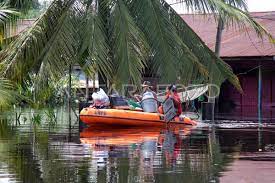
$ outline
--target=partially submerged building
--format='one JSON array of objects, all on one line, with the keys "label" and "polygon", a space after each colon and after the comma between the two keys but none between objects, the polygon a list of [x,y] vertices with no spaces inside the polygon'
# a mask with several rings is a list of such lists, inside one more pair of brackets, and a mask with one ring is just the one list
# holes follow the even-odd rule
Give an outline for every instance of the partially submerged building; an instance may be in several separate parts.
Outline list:
[{"label": "partially submerged building", "polygon": [[[260,40],[252,28],[240,28],[236,26],[229,28],[225,28],[223,32],[221,46],[221,58],[233,68],[235,74],[238,75],[240,81],[244,92],[243,94],[239,93],[229,82],[226,82],[222,85],[221,92],[219,99],[219,112],[223,116],[229,115],[231,120],[233,115],[239,118],[240,116],[246,119],[253,119],[258,116],[258,108],[262,108],[262,116],[265,118],[275,118],[275,44],[272,44],[267,36]],[[212,15],[182,15],[182,17],[214,52],[217,30],[217,24]],[[250,14],[271,33],[275,38],[275,12],[259,12],[255,13]]]}]

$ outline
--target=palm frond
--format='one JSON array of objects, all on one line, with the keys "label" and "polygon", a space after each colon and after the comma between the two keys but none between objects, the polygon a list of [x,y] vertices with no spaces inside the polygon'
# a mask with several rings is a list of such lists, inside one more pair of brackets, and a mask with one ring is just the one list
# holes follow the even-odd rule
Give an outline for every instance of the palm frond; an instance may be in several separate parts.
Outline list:
[{"label": "palm frond", "polygon": [[208,80],[204,80],[204,82],[211,82],[213,84],[221,85],[222,82],[227,79],[242,93],[242,89],[240,85],[239,81],[237,77],[233,72],[230,66],[223,61],[214,54],[201,39],[188,25],[170,6],[170,5],[163,1],[163,5],[165,9],[169,12],[171,22],[177,29],[178,34],[183,41],[198,58],[201,64],[205,66],[209,72],[210,76]]},{"label": "palm frond", "polygon": [[18,96],[16,92],[14,91],[15,89],[12,84],[11,82],[6,79],[2,78],[0,78],[0,110],[5,109],[9,107],[13,104],[18,100]]},{"label": "palm frond", "polygon": [[78,38],[75,33],[75,29],[77,26],[78,21],[71,17],[76,13],[71,8],[75,1],[76,0],[61,1],[55,0],[48,9],[36,22],[32,27],[24,32],[1,53],[2,62],[0,68],[2,76],[10,78],[13,80],[22,80],[29,72],[38,73],[42,62],[52,69],[48,70],[56,74],[62,74],[64,70],[64,66],[69,65],[72,61],[76,54],[75,51],[77,50]]},{"label": "palm frond", "polygon": [[[219,85],[227,78],[232,83],[241,91],[238,79],[233,73],[231,68],[214,54],[172,8],[163,0],[99,0],[55,0],[48,9],[36,22],[32,27],[24,32],[1,53],[0,73],[4,76],[16,81],[25,79],[27,75],[37,75],[42,78],[62,77],[71,64],[80,64],[87,73],[98,71],[114,81],[119,80],[125,83],[139,83],[145,67],[148,62],[149,57],[153,59],[152,70],[160,75],[167,82],[173,82],[179,79],[185,84],[193,83],[198,80],[205,83],[212,82]],[[242,21],[248,24],[258,25],[246,12],[246,6],[242,0],[227,0],[223,1],[217,0],[186,0],[185,2],[196,8],[209,12],[219,13],[219,16],[224,17],[230,16],[229,21]],[[265,29],[258,26],[258,32],[262,33]],[[243,11],[232,6],[232,5],[242,7]]]},{"label": "palm frond", "polygon": [[9,24],[15,22],[17,16],[18,18],[19,13],[12,8],[11,8],[5,4],[4,3],[0,3],[0,41],[1,47],[4,40],[5,39],[9,37],[10,37],[10,30],[14,28]]},{"label": "palm frond", "polygon": [[99,71],[103,75],[105,75],[108,79],[112,79],[111,74],[114,66],[112,62],[110,62],[109,57],[110,47],[107,41],[107,33],[103,21],[102,16],[101,16],[103,12],[95,12],[98,11],[103,11],[96,5],[92,5],[92,0],[86,4],[86,12],[80,27],[80,49],[78,53],[79,55],[79,63],[82,68],[88,75],[93,76],[94,72]]},{"label": "palm frond", "polygon": [[156,0],[149,1],[143,0],[139,1],[129,1],[128,5],[131,9],[132,16],[135,16],[139,26],[141,30],[143,30],[150,45],[153,58],[153,72],[157,72],[161,76],[163,81],[170,82],[175,82],[179,77],[185,80],[185,84],[186,83],[190,82],[193,74],[190,70],[196,71],[203,75],[203,76],[207,76],[207,72],[204,67],[204,66],[200,64],[197,58],[186,45],[178,35],[174,25],[172,25],[169,16],[168,12],[164,9],[160,1]]},{"label": "palm frond", "polygon": [[232,26],[236,25],[242,28],[249,28],[247,27],[254,29],[260,38],[262,38],[262,36],[268,36],[272,42],[273,38],[271,34],[261,25],[251,17],[248,11],[247,6],[246,0],[195,0],[197,1],[191,0],[180,0],[181,3],[185,4],[187,8],[191,11],[199,12],[204,13],[211,13],[216,19],[217,20],[221,19],[224,23],[224,24],[228,26]]},{"label": "palm frond", "polygon": [[6,0],[6,2],[9,6],[14,8],[20,11],[21,12],[26,12],[30,9],[38,6],[39,5],[39,1],[37,0]]},{"label": "palm frond", "polygon": [[0,3],[0,24],[3,24],[10,20],[12,17],[20,15],[19,14],[19,12],[15,11],[15,9],[8,6],[6,4]]},{"label": "palm frond", "polygon": [[[210,13],[220,13],[216,11],[217,9],[217,8],[212,2],[212,0],[178,0],[179,5],[181,2],[186,7],[187,11],[194,13],[201,13],[205,14]],[[247,11],[248,9],[246,0],[222,0],[221,2],[224,4],[228,4],[233,6],[244,10]]]},{"label": "palm frond", "polygon": [[114,63],[116,66],[114,72],[114,76],[119,79],[120,83],[133,83],[137,84],[141,82],[141,75],[145,67],[146,55],[148,55],[148,46],[144,36],[142,32],[135,23],[133,18],[130,14],[128,9],[122,0],[118,0],[114,6],[110,17],[111,30],[112,50]]}]

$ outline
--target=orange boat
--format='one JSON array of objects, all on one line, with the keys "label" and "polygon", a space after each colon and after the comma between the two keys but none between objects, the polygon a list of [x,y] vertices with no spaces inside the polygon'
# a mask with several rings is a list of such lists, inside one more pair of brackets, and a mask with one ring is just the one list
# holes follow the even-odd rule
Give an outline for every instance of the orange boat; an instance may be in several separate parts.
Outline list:
[{"label": "orange boat", "polygon": [[[156,113],[150,113],[138,111],[125,110],[113,109],[100,109],[88,108],[84,108],[80,113],[80,120],[83,122],[88,125],[94,124],[111,125],[120,125],[125,126],[123,125],[136,126],[162,126],[167,124],[168,123],[164,121],[164,115]],[[185,117],[176,117],[174,120],[169,122],[170,123],[180,124],[191,125],[196,125],[197,123],[189,118]]]}]

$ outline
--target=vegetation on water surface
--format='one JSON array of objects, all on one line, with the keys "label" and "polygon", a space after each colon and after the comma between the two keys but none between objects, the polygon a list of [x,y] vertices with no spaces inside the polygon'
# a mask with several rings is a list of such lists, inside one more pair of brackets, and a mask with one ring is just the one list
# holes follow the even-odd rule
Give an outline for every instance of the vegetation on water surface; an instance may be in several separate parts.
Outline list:
[{"label": "vegetation on water surface", "polygon": [[[129,83],[140,84],[145,68],[150,67],[151,71],[167,82],[177,81],[184,84],[189,84],[195,81],[202,83],[213,83],[219,85],[227,78],[236,88],[241,89],[238,79],[233,73],[230,67],[214,54],[174,10],[163,0],[140,0],[136,1],[122,0],[54,0],[47,9],[30,28],[21,33],[0,52],[0,73],[2,77],[7,78],[25,88],[24,84],[31,83],[31,78],[36,77],[33,88],[45,91],[45,83],[53,83],[66,75],[71,65],[80,65],[85,72],[92,77],[95,72],[103,74],[113,84]],[[189,9],[205,13],[213,13],[227,24],[238,22],[240,26],[251,25],[259,35],[268,34],[263,27],[253,20],[247,12],[245,0],[222,1],[218,0],[187,0],[182,1]],[[37,8],[38,0],[6,0],[7,4],[14,9],[26,13],[28,9]],[[4,22],[10,21],[9,16]],[[4,25],[1,32],[5,33]]]}]

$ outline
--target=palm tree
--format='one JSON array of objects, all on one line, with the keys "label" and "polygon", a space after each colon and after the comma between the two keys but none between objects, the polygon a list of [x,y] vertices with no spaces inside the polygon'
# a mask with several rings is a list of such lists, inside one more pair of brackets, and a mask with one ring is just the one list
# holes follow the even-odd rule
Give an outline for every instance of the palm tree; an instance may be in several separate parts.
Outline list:
[{"label": "palm tree", "polygon": [[18,96],[16,92],[14,91],[15,89],[12,83],[9,81],[3,78],[0,78],[0,111],[1,111],[8,108],[18,100]]},{"label": "palm tree", "polygon": [[[23,1],[19,0],[0,0],[0,46],[1,48],[8,39],[10,35],[9,34],[11,28],[12,27],[7,25],[10,23],[12,23],[16,21],[19,15],[19,11],[26,11],[38,0],[27,0]],[[17,101],[18,97],[17,93],[15,92],[15,88],[12,82],[2,77],[0,77],[0,110],[2,110],[8,107]]]},{"label": "palm tree", "polygon": [[[4,109],[10,106],[15,100],[13,89],[14,89],[12,84],[7,80],[3,78],[0,78],[0,110]],[[6,33],[6,23],[10,21],[12,18],[12,17],[17,15],[18,13],[4,4],[0,4],[0,45],[1,45],[5,37]]]},{"label": "palm tree", "polygon": [[24,13],[33,8],[38,6],[39,5],[39,1],[37,0],[0,0],[0,3],[5,4],[7,6],[17,10],[18,12],[22,12]]},{"label": "palm tree", "polygon": [[[218,85],[227,79],[241,92],[241,87],[238,79],[233,73],[231,68],[213,53],[166,1],[162,0],[54,0],[46,11],[35,23],[32,27],[25,31],[1,53],[1,60],[0,71],[3,77],[20,82],[28,78],[29,73],[37,75],[42,79],[47,78],[57,79],[63,76],[73,64],[78,64],[91,76],[96,71],[106,76],[109,81],[119,84],[124,83],[140,83],[142,74],[147,66],[167,83],[178,80],[182,83],[187,84],[194,82],[207,83],[211,82]],[[240,26],[252,26],[259,35],[268,34],[266,30],[251,18],[247,11],[236,8],[232,4],[237,3],[241,4],[245,0],[184,0],[185,5],[191,9],[214,13],[215,17],[219,17],[229,24],[233,21],[238,22]]]}]

